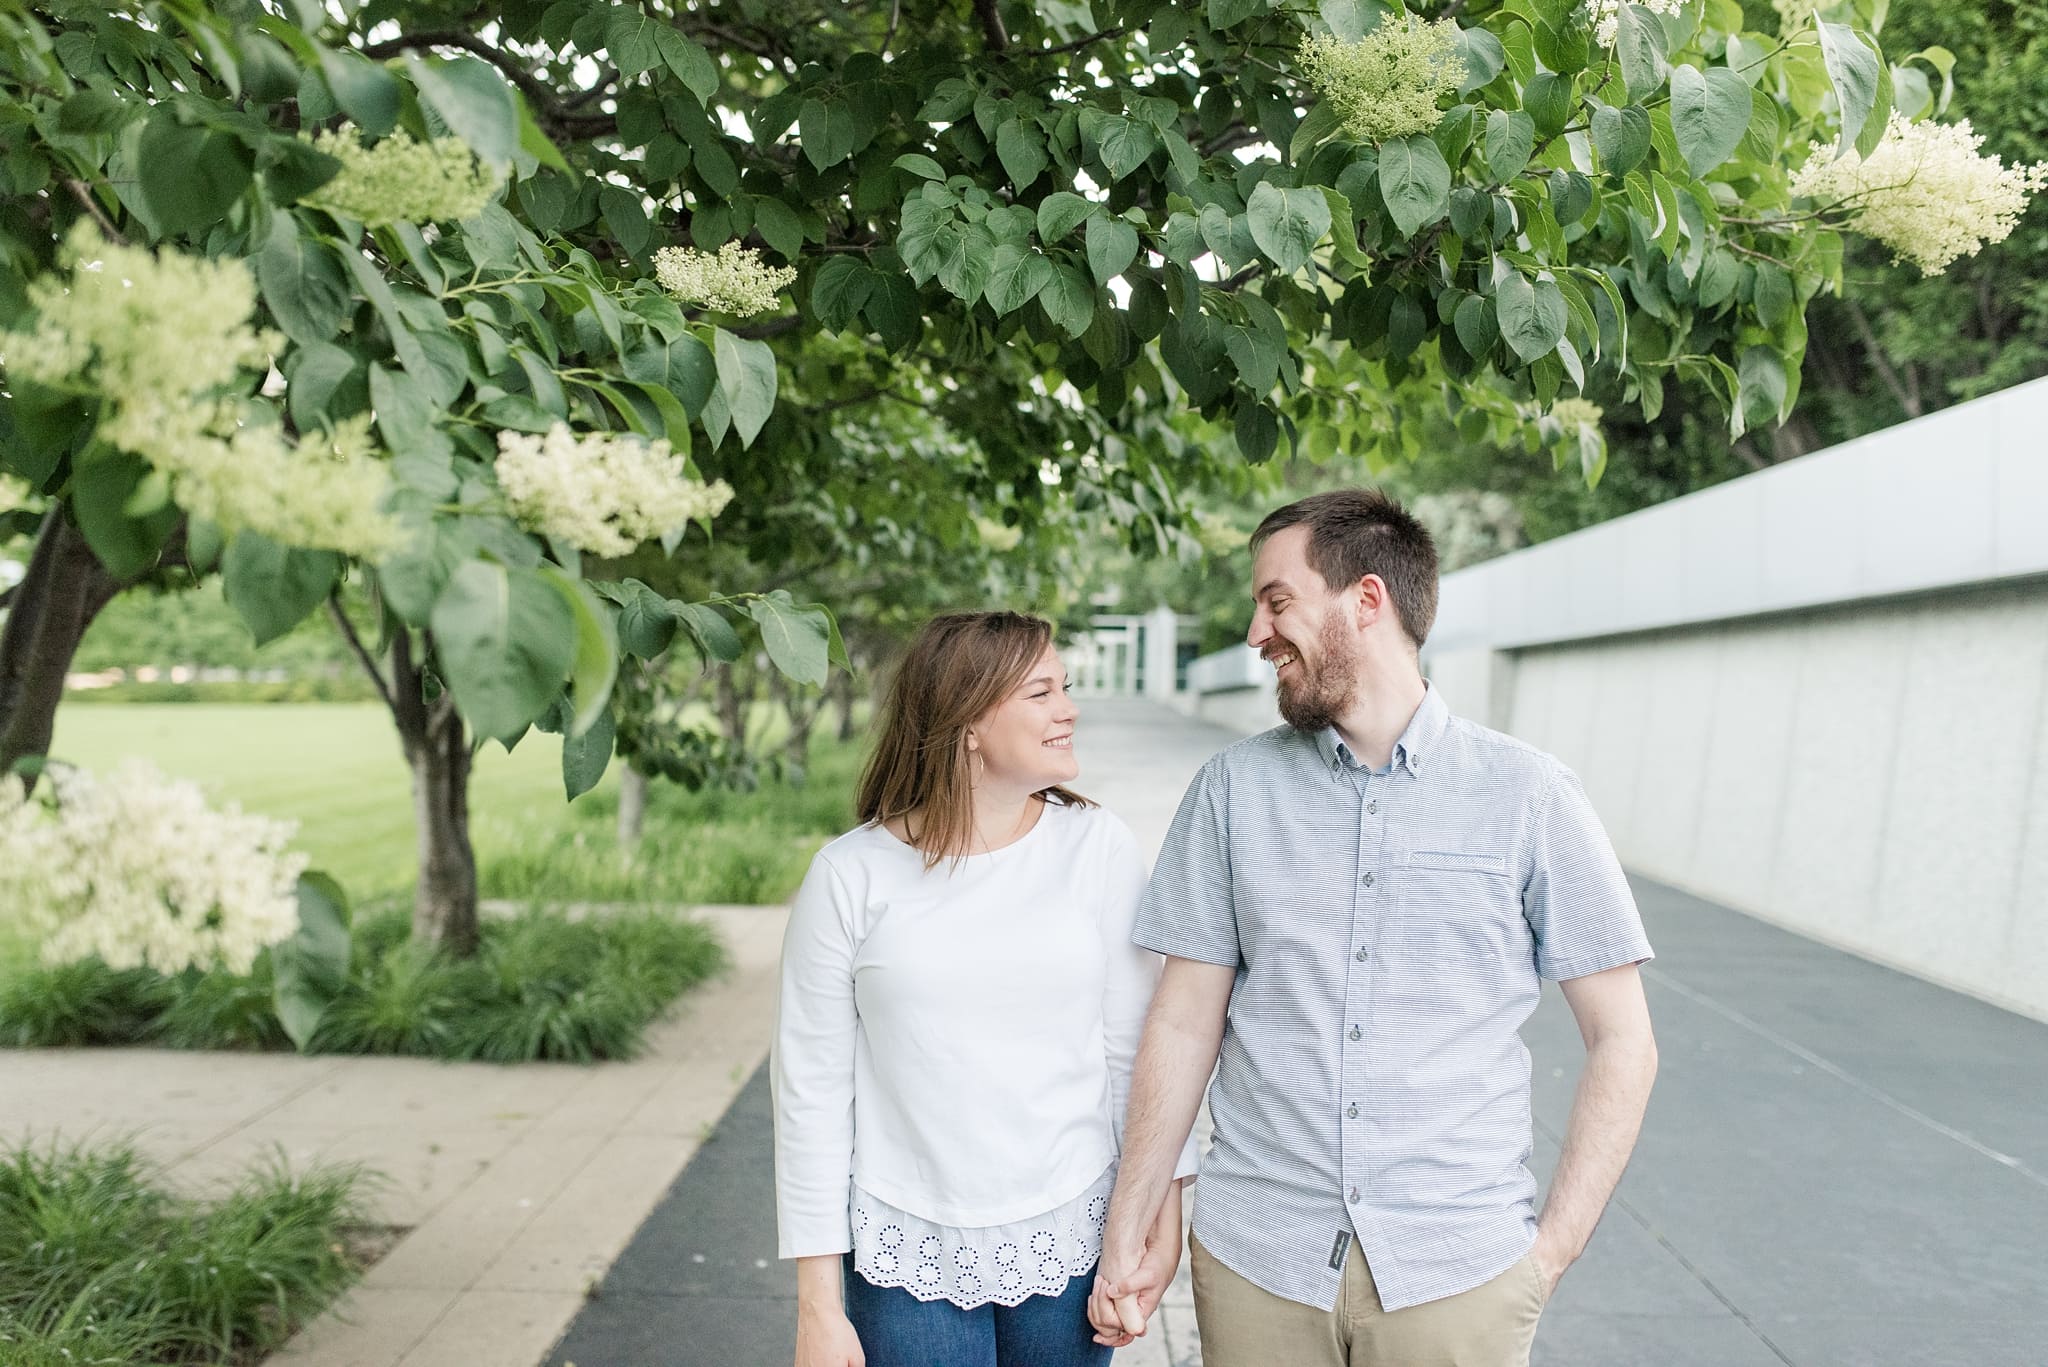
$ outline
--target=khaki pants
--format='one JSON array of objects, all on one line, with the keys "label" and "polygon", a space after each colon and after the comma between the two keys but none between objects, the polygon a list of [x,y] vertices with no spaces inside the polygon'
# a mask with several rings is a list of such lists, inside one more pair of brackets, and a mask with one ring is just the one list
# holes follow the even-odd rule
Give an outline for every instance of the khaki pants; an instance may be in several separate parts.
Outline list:
[{"label": "khaki pants", "polygon": [[1545,1297],[1535,1265],[1527,1257],[1491,1281],[1463,1293],[1392,1312],[1383,1310],[1365,1258],[1354,1241],[1335,1310],[1329,1313],[1264,1291],[1221,1263],[1191,1235],[1191,1270],[1204,1367],[1526,1367]]}]

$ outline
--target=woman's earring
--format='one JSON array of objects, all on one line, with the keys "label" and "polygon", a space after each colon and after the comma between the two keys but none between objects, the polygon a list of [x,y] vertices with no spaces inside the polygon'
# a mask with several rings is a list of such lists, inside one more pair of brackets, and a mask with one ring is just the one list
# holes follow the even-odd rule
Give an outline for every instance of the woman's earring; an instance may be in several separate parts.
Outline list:
[{"label": "woman's earring", "polygon": [[985,771],[986,765],[985,759],[976,751],[970,750],[970,763],[978,765],[971,773],[970,782],[970,787],[978,785]]}]

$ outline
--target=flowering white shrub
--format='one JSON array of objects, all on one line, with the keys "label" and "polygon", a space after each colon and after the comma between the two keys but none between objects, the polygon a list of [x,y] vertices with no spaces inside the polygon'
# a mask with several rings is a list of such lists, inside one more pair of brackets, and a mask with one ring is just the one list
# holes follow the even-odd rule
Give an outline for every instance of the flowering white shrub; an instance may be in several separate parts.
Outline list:
[{"label": "flowering white shrub", "polygon": [[1984,137],[1974,134],[1967,119],[1954,123],[1910,122],[1894,111],[1879,144],[1867,159],[1851,151],[1836,159],[1834,144],[1812,144],[1810,157],[1792,179],[1792,193],[1847,213],[1846,227],[1890,246],[1895,260],[1911,260],[1926,274],[1941,274],[1952,261],[2009,237],[2033,194],[2048,187],[2048,162],[2006,167],[1998,156],[1978,153]]},{"label": "flowering white shrub", "polygon": [[1304,75],[1338,114],[1342,128],[1350,137],[1373,142],[1431,130],[1441,121],[1440,96],[1456,91],[1466,72],[1457,50],[1459,28],[1451,19],[1428,22],[1409,16],[1399,20],[1390,17],[1363,38],[1351,43],[1327,34],[1308,37],[1300,46],[1298,60]]},{"label": "flowering white shrub", "polygon": [[371,227],[469,218],[482,210],[491,200],[501,181],[495,168],[477,161],[461,139],[448,135],[423,144],[402,130],[391,133],[372,147],[364,146],[359,130],[351,126],[338,131],[322,132],[309,139],[316,149],[340,160],[343,169],[332,179],[306,196],[304,202],[352,217]]},{"label": "flowering white shrub", "polygon": [[244,814],[234,804],[212,809],[195,783],[168,778],[142,760],[128,760],[105,782],[80,769],[53,769],[46,777],[51,799],[27,800],[19,778],[0,777],[0,902],[17,912],[41,938],[41,958],[52,965],[97,956],[114,969],[147,966],[165,974],[218,965],[240,975],[249,972],[262,949],[292,936],[299,926],[295,886],[308,858],[285,848],[297,824]]},{"label": "flowering white shrub", "polygon": [[223,394],[249,369],[265,368],[282,341],[251,326],[256,300],[254,280],[242,262],[107,244],[88,221],[71,231],[59,256],[65,271],[45,273],[26,287],[37,318],[28,332],[0,333],[0,358],[10,373],[56,388],[94,395],[102,402],[98,436],[143,458],[169,477],[172,494],[187,510],[216,521],[227,531],[251,529],[289,545],[374,556],[393,544],[393,525],[378,510],[388,479],[369,439],[367,420],[294,445],[274,426],[244,422],[240,402]]},{"label": "flowering white shrub", "polygon": [[745,317],[776,307],[778,292],[793,283],[798,273],[792,268],[768,267],[757,250],[727,241],[715,255],[692,248],[663,247],[654,254],[655,273],[661,286],[682,301]]},{"label": "flowering white shrub", "polygon": [[[1440,569],[1446,573],[1498,556],[1523,544],[1524,530],[1521,515],[1509,497],[1493,491],[1460,490],[1419,496],[1410,507],[1413,513],[1429,530],[1438,550]],[[1581,401],[1562,399],[1561,404]]]},{"label": "flowering white shrub", "polygon": [[648,442],[628,433],[595,432],[578,437],[566,424],[557,423],[543,436],[502,430],[498,438],[497,476],[516,521],[600,556],[621,556],[646,540],[680,529],[692,520],[715,517],[733,497],[733,489],[721,479],[709,484],[687,477],[683,460],[664,439]]},{"label": "flowering white shrub", "polygon": [[1598,426],[1604,416],[1604,410],[1589,400],[1579,397],[1558,398],[1551,406],[1548,415],[1566,429],[1584,425]]},{"label": "flowering white shrub", "polygon": [[[1629,0],[1587,0],[1583,10],[1589,22],[1593,25],[1596,42],[1603,47],[1611,47],[1615,42],[1618,32],[1620,9]],[[1683,7],[1684,0],[1633,0],[1648,10],[1663,16],[1676,16]]]}]

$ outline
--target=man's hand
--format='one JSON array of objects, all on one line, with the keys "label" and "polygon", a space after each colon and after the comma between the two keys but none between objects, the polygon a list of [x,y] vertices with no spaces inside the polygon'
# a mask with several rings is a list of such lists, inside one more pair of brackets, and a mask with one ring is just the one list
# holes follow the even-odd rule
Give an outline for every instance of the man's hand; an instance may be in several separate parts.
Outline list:
[{"label": "man's hand", "polygon": [[1554,1294],[1557,1285],[1575,1258],[1565,1250],[1557,1246],[1557,1242],[1541,1227],[1529,1255],[1540,1277],[1546,1303]]},{"label": "man's hand", "polygon": [[1178,1240],[1167,1246],[1154,1241],[1129,1272],[1117,1277],[1099,1271],[1089,1302],[1089,1318],[1097,1331],[1095,1342],[1121,1348],[1143,1335],[1179,1264]]}]

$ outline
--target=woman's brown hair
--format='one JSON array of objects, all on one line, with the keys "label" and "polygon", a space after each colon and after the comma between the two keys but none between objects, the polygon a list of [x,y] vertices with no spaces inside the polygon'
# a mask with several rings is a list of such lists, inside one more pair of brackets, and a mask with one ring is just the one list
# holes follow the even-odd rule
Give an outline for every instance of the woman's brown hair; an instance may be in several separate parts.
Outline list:
[{"label": "woman's brown hair", "polygon": [[[1006,611],[944,614],[922,626],[897,670],[883,702],[878,738],[857,790],[857,814],[863,822],[881,823],[915,815],[919,826],[908,834],[930,869],[949,856],[957,860],[969,854],[973,836],[972,767],[966,740],[968,729],[1007,698],[1052,640],[1052,624],[1037,617]],[[1093,806],[1089,799],[1056,785],[1039,795],[1062,805]]]}]

